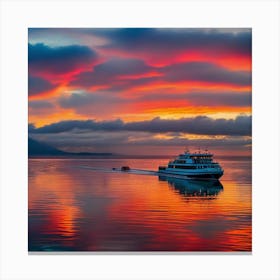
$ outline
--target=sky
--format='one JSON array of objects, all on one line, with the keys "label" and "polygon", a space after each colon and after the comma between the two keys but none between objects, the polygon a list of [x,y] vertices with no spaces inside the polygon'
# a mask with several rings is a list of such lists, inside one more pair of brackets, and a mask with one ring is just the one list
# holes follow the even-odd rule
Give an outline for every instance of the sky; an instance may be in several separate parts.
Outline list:
[{"label": "sky", "polygon": [[252,38],[251,29],[235,28],[222,29],[208,28],[94,28],[30,28],[28,32],[28,92],[29,136],[37,140],[45,142],[65,151],[78,152],[109,152],[117,154],[142,155],[175,155],[181,152],[187,147],[191,149],[207,149],[219,155],[251,155],[251,133],[252,119],[251,115],[252,91]]}]

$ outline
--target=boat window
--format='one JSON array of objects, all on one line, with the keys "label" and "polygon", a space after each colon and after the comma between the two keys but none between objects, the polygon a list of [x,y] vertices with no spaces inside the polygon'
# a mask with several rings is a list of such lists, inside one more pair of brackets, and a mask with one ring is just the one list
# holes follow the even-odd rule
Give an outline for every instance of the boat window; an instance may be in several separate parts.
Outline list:
[{"label": "boat window", "polygon": [[174,168],[181,169],[196,169],[196,166],[173,166]]},{"label": "boat window", "polygon": [[175,163],[184,164],[185,162],[185,160],[176,160]]}]

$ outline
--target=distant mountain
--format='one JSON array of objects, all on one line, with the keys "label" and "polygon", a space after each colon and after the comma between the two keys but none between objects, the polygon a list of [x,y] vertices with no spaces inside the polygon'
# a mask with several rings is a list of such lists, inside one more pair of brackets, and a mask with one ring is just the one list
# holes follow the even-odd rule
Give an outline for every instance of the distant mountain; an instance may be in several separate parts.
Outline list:
[{"label": "distant mountain", "polygon": [[66,155],[67,153],[53,147],[49,145],[38,141],[31,138],[28,138],[28,154],[29,156],[46,155]]},{"label": "distant mountain", "polygon": [[77,153],[65,152],[55,148],[45,143],[41,142],[38,141],[31,138],[28,138],[28,156],[109,156],[113,155],[110,153],[93,153],[85,152]]}]

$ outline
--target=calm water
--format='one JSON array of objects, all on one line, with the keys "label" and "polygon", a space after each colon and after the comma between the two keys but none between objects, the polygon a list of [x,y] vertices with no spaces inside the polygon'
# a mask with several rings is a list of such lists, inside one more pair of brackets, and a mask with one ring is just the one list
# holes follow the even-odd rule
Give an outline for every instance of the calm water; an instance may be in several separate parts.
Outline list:
[{"label": "calm water", "polygon": [[29,251],[251,251],[251,160],[219,160],[226,172],[219,182],[201,182],[167,178],[160,178],[156,176],[99,171],[82,168],[82,166],[111,168],[127,165],[133,168],[156,170],[157,166],[164,164],[170,159],[29,159]]}]

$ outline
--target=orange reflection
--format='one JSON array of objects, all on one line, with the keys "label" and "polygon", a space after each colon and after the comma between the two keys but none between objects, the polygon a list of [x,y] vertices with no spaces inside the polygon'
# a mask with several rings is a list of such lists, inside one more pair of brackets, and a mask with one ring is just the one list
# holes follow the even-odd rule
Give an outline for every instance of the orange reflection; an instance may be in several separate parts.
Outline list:
[{"label": "orange reflection", "polygon": [[[45,199],[41,194],[46,194],[52,199],[52,203],[48,205],[48,210],[41,210],[47,214],[48,214],[48,223],[43,225],[42,229],[46,233],[52,233],[56,232],[63,236],[68,237],[75,237],[77,230],[76,222],[81,215],[80,209],[76,203],[74,190],[70,178],[64,178],[65,174],[63,174],[52,169],[51,172],[43,173],[35,177],[30,184],[32,184],[32,191],[29,191],[28,200],[29,210],[40,208],[41,201]],[[61,180],[64,176],[63,182],[62,184]],[[41,161],[44,159],[40,159]]]},{"label": "orange reflection", "polygon": [[[180,189],[175,181],[160,180],[156,177],[139,175],[95,172],[88,170],[72,168],[79,165],[96,163],[99,167],[105,164],[103,160],[99,161],[89,160],[78,161],[71,159],[40,159],[31,161],[29,179],[29,212],[31,217],[35,216],[41,217],[38,224],[31,224],[29,231],[36,230],[40,241],[46,234],[51,236],[43,242],[56,242],[70,246],[75,250],[136,250],[147,250],[194,251],[251,251],[251,187],[246,185],[246,178],[242,182],[242,187],[237,181],[239,177],[249,176],[235,162],[222,164],[227,172],[224,176],[223,190],[205,193],[190,190],[188,194]],[[140,164],[147,169],[159,164],[161,160],[132,160],[128,163],[122,162],[135,167]],[[196,187],[200,188],[200,184],[196,183]]]}]

